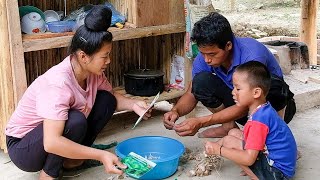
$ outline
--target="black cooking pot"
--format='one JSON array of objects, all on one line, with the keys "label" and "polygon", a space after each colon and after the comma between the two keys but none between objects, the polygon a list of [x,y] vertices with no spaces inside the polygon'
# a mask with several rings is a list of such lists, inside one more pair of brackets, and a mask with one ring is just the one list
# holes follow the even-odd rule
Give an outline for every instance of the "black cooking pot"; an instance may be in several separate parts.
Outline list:
[{"label": "black cooking pot", "polygon": [[128,73],[124,74],[125,88],[126,92],[133,95],[140,96],[153,96],[157,94],[158,92],[162,92],[164,89],[163,79],[164,73],[158,70],[142,69],[137,69],[135,70],[129,71]]}]

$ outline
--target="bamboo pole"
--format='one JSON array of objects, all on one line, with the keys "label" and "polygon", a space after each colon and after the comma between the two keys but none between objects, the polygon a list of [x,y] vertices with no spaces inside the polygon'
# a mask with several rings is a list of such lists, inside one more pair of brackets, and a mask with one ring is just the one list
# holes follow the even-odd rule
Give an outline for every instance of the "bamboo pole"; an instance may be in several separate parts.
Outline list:
[{"label": "bamboo pole", "polygon": [[308,47],[309,57],[309,61],[311,65],[317,65],[317,21],[316,23],[317,17],[317,11],[319,4],[319,0],[302,0],[301,3],[301,20],[300,37],[300,41],[304,42],[306,43]]},{"label": "bamboo pole", "polygon": [[6,0],[0,0],[0,25],[1,23],[0,30],[0,57],[0,108],[0,136],[0,149],[4,149],[6,152],[6,145],[5,140],[6,138],[4,133],[5,127],[10,116],[14,109],[15,104],[13,90],[14,89],[13,85],[11,65],[11,58],[10,47],[7,45],[10,44],[9,37],[7,14],[7,5]]}]

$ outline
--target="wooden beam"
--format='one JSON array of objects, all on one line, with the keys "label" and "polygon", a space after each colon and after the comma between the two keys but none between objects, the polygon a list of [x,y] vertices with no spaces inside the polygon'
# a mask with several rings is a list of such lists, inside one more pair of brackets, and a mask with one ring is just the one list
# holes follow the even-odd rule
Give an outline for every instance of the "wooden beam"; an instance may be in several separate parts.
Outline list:
[{"label": "wooden beam", "polygon": [[316,23],[317,17],[317,11],[319,4],[319,0],[302,0],[301,3],[301,18],[300,37],[300,41],[304,42],[307,44],[309,53],[309,59],[310,65],[317,65],[317,21]]},{"label": "wooden beam", "polygon": [[[168,100],[180,97],[185,93],[185,90],[183,90],[171,89],[170,92],[163,91],[160,95],[159,99],[157,100],[158,102],[161,101]],[[136,96],[128,94],[126,92],[124,88],[125,87],[120,86],[113,89],[116,92],[132,99],[136,99],[143,100],[149,103],[153,100],[155,96],[143,97],[145,96]]]},{"label": "wooden beam", "polygon": [[230,9],[232,12],[236,10],[236,5],[235,7],[236,1],[237,0],[229,0],[230,5]]},{"label": "wooden beam", "polygon": [[[185,23],[179,23],[175,24],[172,24],[156,26],[137,28],[126,28],[124,29],[110,28],[110,30],[114,36],[113,41],[117,41],[130,39],[141,38],[145,37],[163,35],[168,34],[185,32]],[[24,52],[27,52],[54,48],[67,47],[72,39],[73,33],[44,33],[46,34],[34,35],[26,35],[28,34],[23,35],[23,44]]]},{"label": "wooden beam", "polygon": [[6,0],[7,4],[7,12],[8,26],[9,38],[10,44],[9,42],[10,47],[12,71],[13,85],[14,90],[13,88],[15,106],[17,106],[18,102],[21,98],[27,88],[27,83],[25,65],[24,56],[24,52],[22,42],[20,22],[19,10],[18,5],[18,1]]},{"label": "wooden beam", "polygon": [[11,58],[10,47],[7,45],[10,44],[9,37],[7,15],[7,4],[6,0],[0,0],[0,25],[1,23],[0,30],[0,48],[0,85],[0,149],[6,149],[6,137],[4,131],[6,125],[11,115],[14,110],[15,105],[14,98],[14,92],[12,76],[11,63]]}]

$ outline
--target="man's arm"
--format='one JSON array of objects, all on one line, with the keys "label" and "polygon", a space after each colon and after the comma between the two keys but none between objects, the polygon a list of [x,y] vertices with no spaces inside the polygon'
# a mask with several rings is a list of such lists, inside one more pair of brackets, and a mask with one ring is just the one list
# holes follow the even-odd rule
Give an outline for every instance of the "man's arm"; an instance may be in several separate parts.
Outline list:
[{"label": "man's arm", "polygon": [[191,84],[190,82],[189,87],[184,95],[180,98],[175,106],[168,112],[164,114],[163,120],[164,126],[168,129],[173,129],[175,123],[179,117],[187,114],[193,110],[197,103],[197,101],[191,92],[192,86],[192,82]]},{"label": "man's arm", "polygon": [[211,125],[229,122],[232,121],[234,121],[247,115],[248,113],[248,108],[242,107],[240,107],[236,105],[232,105],[232,106],[226,108],[221,110],[221,111],[214,113],[202,119],[200,119],[202,127],[206,127]]},{"label": "man's arm", "polygon": [[196,100],[194,96],[191,92],[192,86],[192,82],[190,82],[189,86],[185,94],[182,95],[184,96],[181,96],[177,103],[171,110],[171,111],[175,111],[180,115],[178,116],[183,116],[191,112],[195,107],[198,101]]},{"label": "man's arm", "polygon": [[228,122],[233,121],[247,115],[249,109],[233,105],[213,114],[206,116],[199,117],[186,119],[186,120],[174,126],[174,130],[176,131],[178,135],[183,136],[192,136],[197,133],[200,128],[205,127],[216,124],[224,123]]}]

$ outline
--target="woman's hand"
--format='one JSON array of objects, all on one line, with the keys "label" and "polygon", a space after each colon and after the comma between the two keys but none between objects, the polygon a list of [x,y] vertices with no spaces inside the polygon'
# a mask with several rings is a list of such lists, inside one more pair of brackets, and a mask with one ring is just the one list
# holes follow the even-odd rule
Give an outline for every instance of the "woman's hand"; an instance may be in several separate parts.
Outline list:
[{"label": "woman's hand", "polygon": [[[133,103],[132,108],[133,111],[140,116],[143,115],[143,114],[149,107],[149,105],[144,101],[135,101],[137,102]],[[143,118],[144,119],[146,120],[147,119],[152,116],[151,115],[152,108],[151,108],[144,114]]]},{"label": "woman's hand", "polygon": [[105,171],[110,174],[123,174],[123,172],[122,170],[127,168],[127,166],[119,161],[118,157],[113,154],[109,152],[105,151],[103,155],[100,160],[104,165]]}]

